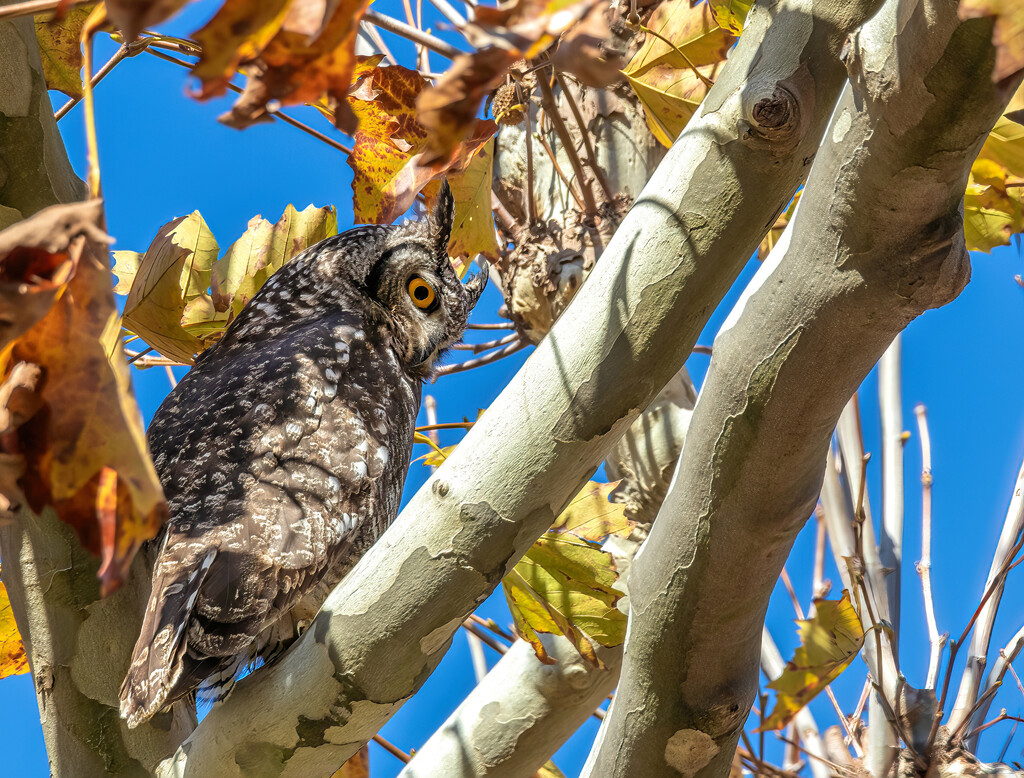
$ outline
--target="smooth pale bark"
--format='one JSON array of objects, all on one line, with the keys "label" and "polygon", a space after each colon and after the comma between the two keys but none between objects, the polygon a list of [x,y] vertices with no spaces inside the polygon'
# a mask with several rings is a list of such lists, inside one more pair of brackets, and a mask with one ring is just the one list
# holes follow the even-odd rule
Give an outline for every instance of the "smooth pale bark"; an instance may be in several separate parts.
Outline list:
[{"label": "smooth pale bark", "polygon": [[[400,775],[404,778],[517,778],[537,772],[616,687],[622,660],[622,646],[598,649],[603,669],[584,661],[566,638],[540,635],[549,655],[558,660],[554,666],[541,663],[528,643],[517,642],[416,754]],[[650,525],[659,509],[683,444],[697,393],[684,367],[669,383],[631,427],[606,460],[606,471],[613,480],[622,479],[619,488],[629,516],[644,526]],[[613,554],[622,586],[625,574],[645,532],[640,531],[637,536],[605,545]]]},{"label": "smooth pale bark", "polygon": [[[118,689],[141,623],[141,609],[148,595],[149,575],[144,559],[136,560],[142,575],[133,575],[127,587],[99,602],[98,561],[82,549],[73,531],[47,510],[39,517],[22,507],[10,521],[0,521],[0,555],[3,577],[31,668],[51,773],[55,776],[147,775],[194,728],[195,716],[180,705],[136,730],[128,730],[118,715]],[[59,134],[45,84],[31,16],[0,22],[0,229],[47,206],[79,199],[86,195],[86,188],[73,172]]]},{"label": "smooth pale bark", "polygon": [[280,662],[242,681],[225,703],[212,711],[163,769],[163,774],[237,776],[268,772],[289,777],[328,774],[356,751],[416,691],[441,659],[456,629],[551,522],[626,429],[682,365],[708,317],[806,174],[846,74],[834,57],[844,37],[877,3],[823,2],[805,2],[755,7],[745,32],[697,116],[678,139],[609,244],[591,276],[551,332],[442,467],[413,498],[397,520],[328,599],[313,625]]},{"label": "smooth pale bark", "polygon": [[991,21],[958,22],[955,1],[890,3],[850,41],[843,53],[853,84],[842,96],[805,188],[789,236],[764,265],[716,341],[709,374],[697,404],[677,474],[659,518],[630,572],[631,615],[621,682],[584,774],[596,778],[728,775],[735,745],[756,693],[761,630],[768,599],[794,539],[816,503],[832,431],[847,400],[896,335],[919,313],[952,300],[969,278],[969,259],[963,240],[961,203],[970,165],[1013,90],[996,90],[990,79],[994,58]]},{"label": "smooth pale bark", "polygon": [[1011,563],[1016,544],[1024,528],[1024,461],[1022,461],[1014,487],[983,593],[992,590],[977,619],[971,641],[968,656],[955,703],[948,722],[949,727],[954,730],[962,725],[967,718],[973,715],[980,688],[984,680],[987,657],[992,631],[1005,586],[1005,569]]}]

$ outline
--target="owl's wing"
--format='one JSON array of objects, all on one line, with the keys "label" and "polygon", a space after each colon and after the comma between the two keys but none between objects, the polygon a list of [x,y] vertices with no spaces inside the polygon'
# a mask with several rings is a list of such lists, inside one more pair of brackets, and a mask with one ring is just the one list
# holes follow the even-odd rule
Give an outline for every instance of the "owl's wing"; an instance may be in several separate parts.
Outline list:
[{"label": "owl's wing", "polygon": [[[153,715],[251,645],[256,636],[318,581],[327,565],[366,515],[373,513],[383,470],[372,461],[373,439],[383,440],[389,431],[380,409],[388,406],[387,398],[377,397],[365,419],[353,408],[366,407],[366,394],[379,386],[366,386],[366,364],[387,364],[365,339],[344,337],[349,325],[342,321],[303,328],[236,353],[213,354],[188,373],[158,412],[150,429],[151,448],[172,509],[142,629],[121,693],[122,715],[131,727]],[[382,375],[380,383],[397,385]]]}]

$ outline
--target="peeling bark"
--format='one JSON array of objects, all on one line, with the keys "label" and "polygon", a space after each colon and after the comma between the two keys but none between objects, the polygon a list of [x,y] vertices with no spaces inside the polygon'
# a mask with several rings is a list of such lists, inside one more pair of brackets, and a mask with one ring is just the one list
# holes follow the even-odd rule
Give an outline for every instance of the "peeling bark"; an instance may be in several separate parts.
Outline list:
[{"label": "peeling bark", "polygon": [[[848,398],[895,337],[916,316],[955,297],[969,278],[969,260],[962,234],[962,197],[971,163],[1016,85],[992,85],[991,21],[958,22],[955,1],[890,3],[850,41],[843,53],[852,83],[840,100],[787,234],[764,264],[716,340],[710,370],[695,411],[675,481],[652,533],[630,570],[631,620],[620,686],[584,775],[605,778],[624,776],[727,776],[736,742],[756,693],[761,631],[768,598],[795,537],[816,503],[832,431]],[[704,732],[718,748],[709,762],[710,748],[697,749],[686,763],[678,762],[678,732]],[[877,679],[885,688],[896,679]]]},{"label": "peeling bark", "polygon": [[846,75],[831,53],[841,46],[841,34],[875,8],[875,0],[856,3],[837,0],[812,16],[805,4],[778,14],[780,24],[768,26],[774,12],[759,6],[703,107],[666,156],[565,314],[461,444],[417,494],[388,531],[329,598],[313,625],[280,662],[239,683],[230,699],[212,711],[163,769],[163,774],[236,776],[264,770],[287,776],[328,774],[356,751],[415,692],[440,660],[456,629],[551,522],[635,418],[682,365],[708,317],[806,174]]}]

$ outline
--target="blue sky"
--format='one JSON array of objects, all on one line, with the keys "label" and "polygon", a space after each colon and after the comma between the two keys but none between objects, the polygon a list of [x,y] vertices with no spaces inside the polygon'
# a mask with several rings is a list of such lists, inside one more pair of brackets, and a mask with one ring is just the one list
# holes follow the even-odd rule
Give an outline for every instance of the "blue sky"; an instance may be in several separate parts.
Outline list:
[{"label": "blue sky", "polygon": [[[904,426],[915,431],[913,406],[922,401],[928,408],[933,442],[934,504],[933,584],[938,628],[958,636],[977,605],[1024,448],[1024,424],[1020,400],[1024,366],[1021,337],[1024,332],[1024,291],[1013,280],[1024,268],[1019,246],[973,256],[973,281],[956,301],[913,322],[904,335]],[[337,205],[340,225],[351,225],[351,173],[342,153],[280,123],[259,125],[241,132],[217,124],[216,118],[230,103],[230,97],[201,104],[185,95],[186,73],[175,65],[144,55],[120,64],[97,90],[98,133],[109,228],[120,249],[144,250],[159,227],[174,218],[199,209],[224,250],[258,213],[274,222],[287,205]],[[419,747],[474,685],[465,638],[460,633],[448,655],[420,693],[395,716],[381,734],[406,751]],[[919,583],[912,564],[920,555],[920,458],[916,431],[906,446],[906,524],[901,659],[909,684],[922,685],[927,665],[928,648]],[[32,685],[28,675],[0,680],[0,732],[4,732],[5,774],[31,777],[48,774]],[[458,421],[487,406],[527,357],[526,351],[491,366],[446,378],[424,390],[437,396],[440,421]],[[876,453],[869,466],[870,496],[877,522],[881,512],[877,385],[872,373],[860,393],[866,448]],[[1020,570],[1011,573],[993,638],[994,655],[1024,621]],[[810,525],[797,541],[787,568],[805,608],[810,597],[814,528]],[[784,592],[775,592],[767,619],[783,655],[790,658],[797,643],[792,608]],[[147,422],[170,387],[163,369],[134,372],[135,387]],[[593,718],[554,759],[567,776],[578,773],[597,728]],[[60,124],[73,166],[83,176],[85,155],[81,110],[78,106]],[[864,680],[863,666],[859,659],[833,686],[846,712],[852,711]],[[162,29],[186,35],[200,26],[214,6],[202,2]],[[981,757],[995,759],[1011,727],[1002,723],[983,735]],[[991,706],[993,716],[1004,706],[1012,714],[1024,711],[1024,697],[1011,682]],[[756,263],[752,262],[699,341],[707,345]],[[399,762],[375,746],[372,756],[374,778],[397,775]],[[500,296],[490,288],[473,319],[495,322]],[[506,625],[510,620],[499,592],[482,607],[480,613]],[[811,706],[823,728],[837,721],[824,695]],[[427,468],[412,464],[405,493],[410,494],[427,478]],[[331,131],[313,110],[293,109],[289,112],[325,132]],[[702,381],[709,359],[697,354],[688,362],[695,381]],[[1024,759],[1024,734],[1011,743],[1005,759]],[[101,40],[96,58],[102,62],[116,47]],[[841,587],[836,570],[829,569],[835,595]],[[442,443],[457,442],[458,433],[442,433]]]}]

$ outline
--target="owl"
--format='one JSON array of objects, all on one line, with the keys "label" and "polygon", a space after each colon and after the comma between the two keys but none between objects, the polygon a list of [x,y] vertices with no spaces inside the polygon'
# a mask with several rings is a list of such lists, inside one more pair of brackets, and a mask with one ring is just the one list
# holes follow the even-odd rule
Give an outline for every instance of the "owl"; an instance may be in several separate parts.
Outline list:
[{"label": "owl", "polygon": [[160,539],[143,624],[120,695],[121,714],[132,728],[196,689],[201,698],[223,699],[241,670],[272,659],[316,613],[328,593],[395,519],[409,462],[422,384],[440,353],[461,338],[469,314],[487,282],[485,273],[460,284],[446,253],[453,217],[453,199],[445,182],[434,210],[422,221],[396,226],[363,226],[327,239],[296,256],[270,278],[158,409],[147,433],[171,513]]}]

